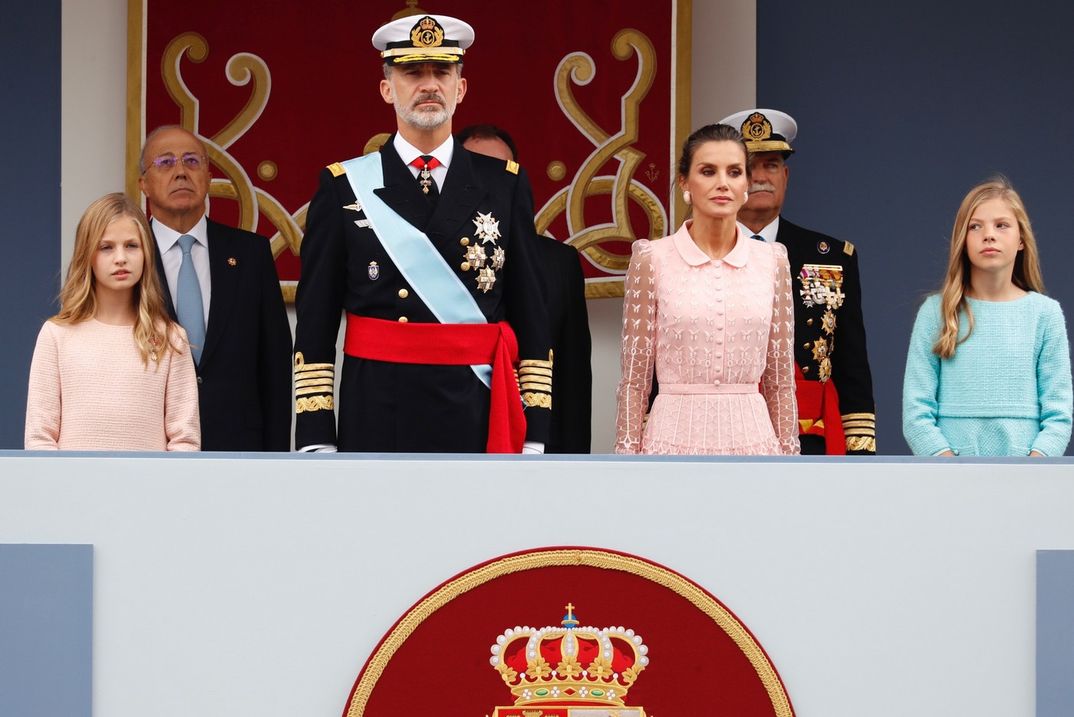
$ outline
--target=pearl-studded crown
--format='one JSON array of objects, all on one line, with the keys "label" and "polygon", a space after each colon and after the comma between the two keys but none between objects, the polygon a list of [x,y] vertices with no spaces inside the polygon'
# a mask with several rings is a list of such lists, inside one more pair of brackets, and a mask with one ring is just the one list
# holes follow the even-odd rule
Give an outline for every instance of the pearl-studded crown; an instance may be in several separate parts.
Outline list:
[{"label": "pearl-studded crown", "polygon": [[515,705],[564,702],[624,706],[624,698],[642,670],[648,665],[647,647],[633,630],[621,627],[580,627],[572,604],[568,603],[561,625],[540,628],[520,627],[505,630],[491,647],[491,663],[515,696]]}]

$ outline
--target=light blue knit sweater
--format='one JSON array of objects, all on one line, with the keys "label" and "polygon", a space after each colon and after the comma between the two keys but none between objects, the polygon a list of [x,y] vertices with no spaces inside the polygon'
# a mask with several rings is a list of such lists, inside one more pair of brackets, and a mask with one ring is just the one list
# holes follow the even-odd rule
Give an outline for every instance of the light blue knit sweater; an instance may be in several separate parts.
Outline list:
[{"label": "light blue knit sweater", "polygon": [[[903,433],[914,455],[935,455],[948,449],[959,455],[999,456],[1028,454],[1034,450],[1050,456],[1062,456],[1071,437],[1073,395],[1070,352],[1062,309],[1056,301],[1032,291],[1024,297],[1007,303],[968,299],[975,320],[974,331],[949,360],[942,360],[931,351],[942,326],[939,295],[928,296],[917,315],[908,351],[903,392]],[[967,320],[962,314],[960,335],[965,335]]]}]

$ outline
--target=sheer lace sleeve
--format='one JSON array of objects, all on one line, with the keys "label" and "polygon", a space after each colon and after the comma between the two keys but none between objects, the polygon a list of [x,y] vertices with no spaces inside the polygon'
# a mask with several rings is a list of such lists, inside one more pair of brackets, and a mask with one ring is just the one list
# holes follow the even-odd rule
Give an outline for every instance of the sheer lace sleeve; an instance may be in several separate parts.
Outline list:
[{"label": "sheer lace sleeve", "polygon": [[766,363],[761,382],[761,391],[766,401],[774,429],[784,455],[796,455],[800,453],[798,434],[798,419],[795,392],[793,362],[794,314],[790,271],[786,248],[782,244],[772,243],[776,254],[773,307]]},{"label": "sheer lace sleeve", "polygon": [[637,240],[632,247],[632,254],[624,286],[623,323],[621,357],[621,377],[617,391],[617,407],[615,453],[635,454],[640,451],[643,423],[651,387],[656,339],[656,289],[652,261],[652,246],[649,240]]}]

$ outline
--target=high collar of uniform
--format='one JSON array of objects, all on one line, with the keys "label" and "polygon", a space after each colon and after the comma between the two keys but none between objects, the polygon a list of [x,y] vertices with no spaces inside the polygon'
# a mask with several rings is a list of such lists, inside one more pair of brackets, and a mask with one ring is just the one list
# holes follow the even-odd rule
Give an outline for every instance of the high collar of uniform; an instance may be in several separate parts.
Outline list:
[{"label": "high collar of uniform", "polygon": [[742,234],[736,229],[736,240],[735,245],[729,253],[719,260],[713,260],[702,250],[695,243],[689,232],[692,221],[688,221],[683,223],[672,238],[676,248],[683,259],[689,266],[700,266],[715,261],[719,261],[738,268],[745,266],[749,255],[750,243],[744,240]]},{"label": "high collar of uniform", "polygon": [[[418,157],[427,154],[419,150],[406,140],[397,132],[392,141],[395,149],[403,163],[409,165]],[[439,164],[446,168],[450,166],[454,151],[454,139],[450,134],[445,142],[428,154],[438,160]]]}]

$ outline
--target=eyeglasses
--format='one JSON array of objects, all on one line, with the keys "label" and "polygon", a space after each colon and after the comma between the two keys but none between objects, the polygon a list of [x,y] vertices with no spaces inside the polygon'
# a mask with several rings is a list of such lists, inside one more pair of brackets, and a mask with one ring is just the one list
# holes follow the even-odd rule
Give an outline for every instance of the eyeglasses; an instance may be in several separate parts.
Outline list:
[{"label": "eyeglasses", "polygon": [[196,153],[184,153],[179,159],[172,154],[163,155],[151,160],[150,166],[165,172],[173,170],[180,161],[186,169],[192,170],[199,170],[205,165],[205,157]]}]

